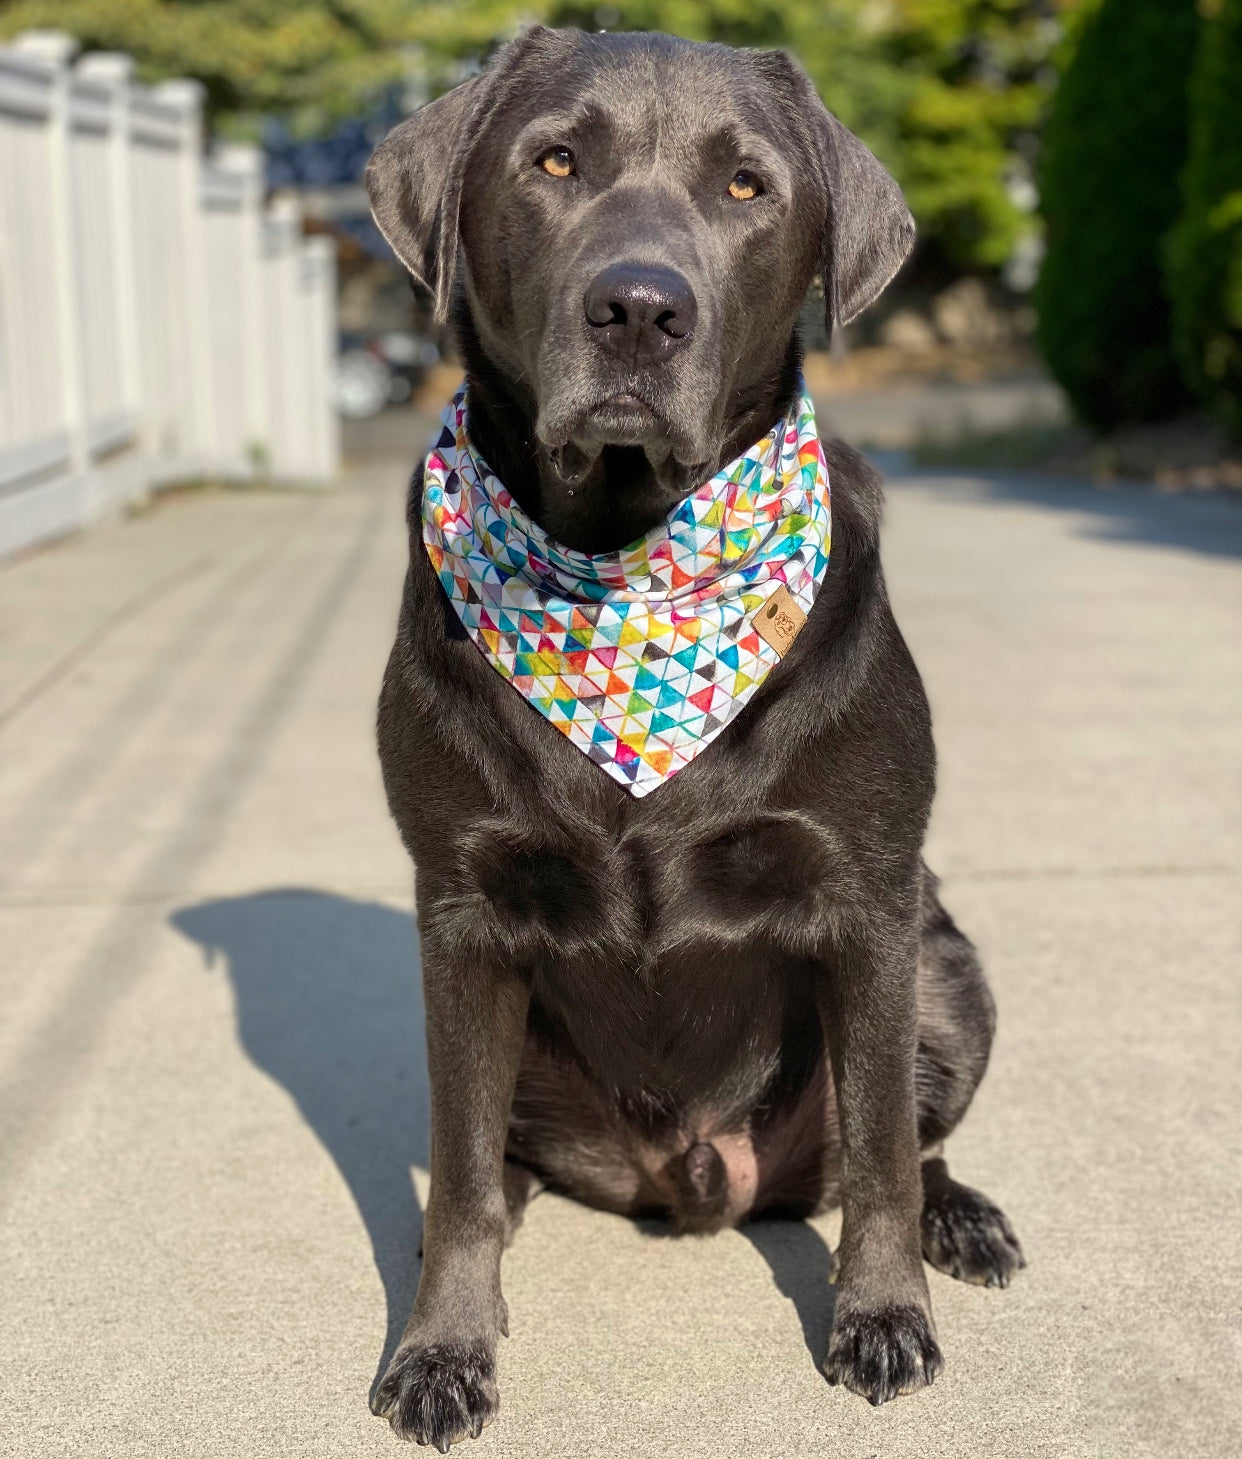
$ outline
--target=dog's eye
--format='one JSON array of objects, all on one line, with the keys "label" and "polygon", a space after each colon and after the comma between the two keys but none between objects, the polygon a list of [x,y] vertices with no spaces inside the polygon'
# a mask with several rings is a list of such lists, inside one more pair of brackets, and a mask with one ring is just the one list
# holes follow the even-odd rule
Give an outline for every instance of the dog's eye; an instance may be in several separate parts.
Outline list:
[{"label": "dog's eye", "polygon": [[561,178],[571,175],[574,171],[574,154],[566,147],[552,147],[542,153],[537,160],[539,166],[550,176]]},{"label": "dog's eye", "polygon": [[731,197],[740,201],[747,201],[756,197],[762,190],[759,180],[750,173],[743,171],[738,171],[730,182],[728,192]]}]

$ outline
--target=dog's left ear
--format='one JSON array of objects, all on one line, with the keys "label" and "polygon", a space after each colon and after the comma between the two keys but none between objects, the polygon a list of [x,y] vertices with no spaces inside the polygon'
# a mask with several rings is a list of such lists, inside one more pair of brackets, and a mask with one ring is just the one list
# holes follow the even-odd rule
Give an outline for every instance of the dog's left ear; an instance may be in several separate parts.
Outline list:
[{"label": "dog's left ear", "polygon": [[426,105],[392,130],[375,150],[364,173],[373,217],[385,238],[415,279],[434,295],[437,319],[447,318],[456,276],[461,196],[466,163],[488,117],[494,112],[523,55],[551,34],[535,26],[499,51],[486,70]]},{"label": "dog's left ear", "polygon": [[824,287],[826,316],[830,332],[860,316],[892,280],[912,250],[915,239],[915,224],[897,182],[864,144],[827,110],[803,69],[781,51],[762,55],[770,76],[792,90],[827,191],[827,210],[822,224],[821,273]]},{"label": "dog's left ear", "polygon": [[912,251],[916,234],[915,223],[897,183],[869,149],[819,103],[818,132],[825,159],[831,205],[822,258],[822,272],[829,329],[848,324],[874,302],[895,276]]}]

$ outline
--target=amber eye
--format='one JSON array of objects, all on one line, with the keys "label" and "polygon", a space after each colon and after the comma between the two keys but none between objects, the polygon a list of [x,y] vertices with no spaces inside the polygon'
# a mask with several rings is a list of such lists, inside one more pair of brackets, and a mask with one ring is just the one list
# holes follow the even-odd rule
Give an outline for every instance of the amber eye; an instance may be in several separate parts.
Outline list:
[{"label": "amber eye", "polygon": [[739,171],[730,182],[728,189],[729,195],[736,200],[747,201],[756,197],[761,190],[758,179],[744,171]]},{"label": "amber eye", "polygon": [[542,153],[538,159],[538,165],[550,176],[561,178],[571,175],[574,171],[574,154],[566,147],[553,147]]}]

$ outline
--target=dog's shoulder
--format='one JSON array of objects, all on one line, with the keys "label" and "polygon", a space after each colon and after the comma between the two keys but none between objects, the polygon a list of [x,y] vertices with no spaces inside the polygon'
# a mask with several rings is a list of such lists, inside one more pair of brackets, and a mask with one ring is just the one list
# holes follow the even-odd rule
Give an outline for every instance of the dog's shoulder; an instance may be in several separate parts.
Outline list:
[{"label": "dog's shoulder", "polygon": [[834,535],[837,517],[843,512],[852,533],[877,550],[883,513],[884,497],[883,480],[878,470],[859,452],[838,436],[825,436],[821,441],[827,465],[834,516]]}]

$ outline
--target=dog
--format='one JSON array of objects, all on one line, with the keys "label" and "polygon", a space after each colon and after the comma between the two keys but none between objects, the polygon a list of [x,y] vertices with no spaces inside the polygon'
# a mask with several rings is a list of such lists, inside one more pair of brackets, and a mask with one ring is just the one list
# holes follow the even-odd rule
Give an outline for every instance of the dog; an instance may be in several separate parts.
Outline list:
[{"label": "dog", "polygon": [[[842,1204],[836,1304],[824,1375],[876,1404],[931,1383],[942,1367],[923,1263],[983,1286],[1005,1286],[1025,1261],[1009,1221],[986,1197],[951,1178],[942,1151],[986,1069],[996,1014],[974,949],[943,908],[921,851],[935,780],[929,710],[919,676],[889,608],[879,557],[880,480],[862,458],[835,439],[822,446],[832,493],[831,553],[812,610],[777,665],[712,743],[648,795],[630,794],[525,701],[471,642],[422,541],[423,469],[409,491],[410,565],[379,706],[378,736],[387,800],[416,868],[431,1096],[431,1177],[420,1287],[408,1325],[372,1402],[399,1436],[446,1450],[497,1413],[496,1346],[508,1329],[500,1260],[532,1194],[545,1187],[608,1211],[667,1218],[676,1231],[706,1233],[763,1216],[803,1217]],[[486,69],[399,124],[375,151],[366,175],[375,220],[397,255],[451,321],[467,380],[470,444],[546,538],[591,559],[633,544],[788,413],[800,387],[799,307],[819,275],[831,329],[850,322],[880,294],[913,248],[914,225],[895,180],[822,103],[790,57],[650,34],[593,34],[532,28],[504,47]]]}]

